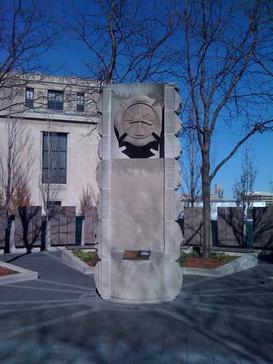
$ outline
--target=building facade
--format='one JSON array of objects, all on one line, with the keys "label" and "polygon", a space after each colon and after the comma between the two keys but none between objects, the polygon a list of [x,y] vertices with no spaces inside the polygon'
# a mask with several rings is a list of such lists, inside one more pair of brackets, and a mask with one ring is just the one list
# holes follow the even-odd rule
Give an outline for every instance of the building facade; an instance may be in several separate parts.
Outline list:
[{"label": "building facade", "polygon": [[76,206],[78,213],[80,208],[80,201],[84,190],[92,191],[94,204],[98,190],[96,180],[96,170],[98,163],[98,133],[97,128],[98,118],[96,107],[99,94],[99,87],[94,81],[68,77],[44,76],[39,74],[22,76],[10,81],[10,87],[0,87],[0,128],[1,190],[3,195],[10,165],[11,149],[13,154],[17,159],[12,173],[16,176],[16,171],[24,177],[23,183],[27,182],[30,193],[31,204],[43,206],[46,202],[64,206]]},{"label": "building facade", "polygon": [[252,206],[255,207],[261,207],[272,206],[273,204],[273,193],[272,193],[265,191],[256,191],[249,193]]}]

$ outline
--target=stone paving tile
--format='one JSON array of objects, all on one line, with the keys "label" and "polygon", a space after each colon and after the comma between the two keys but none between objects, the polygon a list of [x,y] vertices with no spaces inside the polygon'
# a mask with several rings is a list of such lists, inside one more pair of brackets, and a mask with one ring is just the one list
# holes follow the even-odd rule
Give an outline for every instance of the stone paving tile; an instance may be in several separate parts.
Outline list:
[{"label": "stone paving tile", "polygon": [[51,280],[55,282],[67,283],[71,283],[71,281],[78,281],[86,284],[87,287],[91,286],[95,289],[94,281],[88,276],[84,275],[73,269],[63,264],[59,261],[53,253],[43,252],[45,253],[35,253],[27,255],[24,255],[18,258],[11,255],[6,255],[0,256],[0,259],[4,261],[9,262],[12,264],[18,265],[24,268],[31,267],[33,271],[38,271],[40,279],[44,279]]},{"label": "stone paving tile", "polygon": [[217,343],[214,343],[212,353],[213,351],[213,363],[218,364],[225,363],[236,364],[240,364],[240,362],[237,354],[235,353],[237,352],[232,352],[229,347],[226,347],[225,345]]},{"label": "stone paving tile", "polygon": [[[180,363],[187,363],[188,359],[187,330],[188,332],[187,325],[188,324],[177,322],[174,326],[174,322],[171,321],[166,319],[164,337],[163,342],[161,359],[162,363],[168,363],[177,361]],[[173,335],[174,331],[177,334]]]},{"label": "stone paving tile", "polygon": [[210,339],[209,339],[204,331],[198,328],[192,327],[187,329],[187,335],[188,358],[188,364],[200,363],[205,364],[214,364],[213,356],[212,352]]},{"label": "stone paving tile", "polygon": [[[93,277],[83,275],[58,262],[57,257],[51,254],[40,253],[26,256],[14,260],[14,264],[39,271],[40,280],[26,282],[0,287],[0,362],[5,364],[54,363],[131,363],[244,364],[273,364],[273,278],[273,265],[261,264],[256,268],[219,279],[202,277],[185,276],[182,292],[174,302],[157,305],[137,305],[115,304],[103,301],[96,295]],[[0,259],[11,260],[12,256],[1,256]]]}]

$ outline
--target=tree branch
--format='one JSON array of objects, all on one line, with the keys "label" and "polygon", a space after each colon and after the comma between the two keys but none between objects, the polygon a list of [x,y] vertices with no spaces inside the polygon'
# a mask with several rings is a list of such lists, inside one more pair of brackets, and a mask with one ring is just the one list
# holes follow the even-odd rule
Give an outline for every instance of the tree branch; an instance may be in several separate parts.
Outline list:
[{"label": "tree branch", "polygon": [[239,141],[237,143],[228,155],[216,166],[214,170],[210,176],[210,181],[212,181],[215,176],[220,169],[226,162],[232,158],[232,157],[241,146],[253,135],[258,132],[262,133],[266,131],[273,131],[273,126],[269,125],[273,123],[273,119],[271,119],[265,122],[257,123],[256,123],[252,129]]}]

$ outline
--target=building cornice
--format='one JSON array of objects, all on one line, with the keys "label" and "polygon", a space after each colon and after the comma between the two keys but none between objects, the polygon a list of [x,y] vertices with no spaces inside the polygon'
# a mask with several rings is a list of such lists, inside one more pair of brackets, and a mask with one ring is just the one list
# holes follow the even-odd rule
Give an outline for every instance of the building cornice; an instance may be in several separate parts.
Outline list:
[{"label": "building cornice", "polygon": [[87,116],[83,118],[82,116],[61,114],[59,115],[55,114],[53,115],[49,115],[34,113],[22,113],[24,114],[16,115],[0,115],[0,118],[8,118],[12,119],[31,120],[41,121],[52,122],[57,122],[66,123],[95,125],[98,124],[99,117],[89,117]]}]

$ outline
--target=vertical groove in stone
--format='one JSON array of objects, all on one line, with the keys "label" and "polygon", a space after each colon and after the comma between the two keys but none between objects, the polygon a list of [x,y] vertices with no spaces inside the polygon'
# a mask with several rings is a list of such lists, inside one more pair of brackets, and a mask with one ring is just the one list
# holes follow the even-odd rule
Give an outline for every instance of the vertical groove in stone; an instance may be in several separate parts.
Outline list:
[{"label": "vertical groove in stone", "polygon": [[110,248],[111,240],[111,198],[110,200],[111,192],[111,116],[111,86],[103,86],[102,108],[102,157],[101,176],[102,180],[100,189],[101,197],[101,258],[102,260],[100,266],[100,292],[103,298],[110,298],[111,282],[111,270],[110,259],[111,253]]},{"label": "vertical groove in stone", "polygon": [[174,85],[166,85],[164,89],[164,102],[165,106],[164,113],[164,145],[165,167],[165,195],[164,199],[165,203],[165,251],[171,254],[177,254],[175,246],[182,242],[182,232],[180,235],[177,227],[180,228],[176,222],[179,214],[178,211],[179,210],[178,201],[175,190],[179,188],[181,183],[180,180],[180,167],[178,161],[181,155],[181,146],[178,137],[180,134],[180,120],[177,115],[180,109],[180,98]]}]

